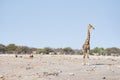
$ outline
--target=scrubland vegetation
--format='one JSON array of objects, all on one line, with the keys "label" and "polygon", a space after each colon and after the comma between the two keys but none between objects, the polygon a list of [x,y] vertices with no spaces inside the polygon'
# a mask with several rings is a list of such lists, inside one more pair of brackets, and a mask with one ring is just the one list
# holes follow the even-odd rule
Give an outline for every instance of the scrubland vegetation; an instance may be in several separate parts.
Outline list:
[{"label": "scrubland vegetation", "polygon": [[[13,44],[3,45],[5,44],[0,44],[0,54],[32,54],[30,53],[35,54],[41,54],[46,55],[44,54],[59,55],[64,55],[62,54],[67,55],[82,55],[82,49],[72,49],[71,47],[59,48],[52,48],[48,47],[42,48],[33,48],[26,46],[20,46]],[[94,55],[108,55],[119,56],[120,54],[120,48],[114,47],[108,48],[96,47],[92,49],[91,48],[91,53],[89,54]]]}]

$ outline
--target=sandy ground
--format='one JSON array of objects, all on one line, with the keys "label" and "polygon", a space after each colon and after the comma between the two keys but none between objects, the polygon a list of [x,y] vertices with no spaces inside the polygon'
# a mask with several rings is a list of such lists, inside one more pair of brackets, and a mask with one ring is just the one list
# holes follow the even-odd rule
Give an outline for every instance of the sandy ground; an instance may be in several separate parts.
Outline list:
[{"label": "sandy ground", "polygon": [[90,65],[82,65],[82,56],[78,55],[34,55],[34,57],[32,58],[29,57],[29,55],[19,55],[16,59],[14,55],[5,55],[1,54],[0,57],[0,80],[120,80],[120,57],[104,56],[90,56]]}]

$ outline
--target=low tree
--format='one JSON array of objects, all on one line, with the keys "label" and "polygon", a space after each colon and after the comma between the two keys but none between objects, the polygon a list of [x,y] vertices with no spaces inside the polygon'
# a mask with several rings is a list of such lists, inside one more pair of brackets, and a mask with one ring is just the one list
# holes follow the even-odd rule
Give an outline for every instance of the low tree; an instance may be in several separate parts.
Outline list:
[{"label": "low tree", "polygon": [[32,53],[31,49],[29,47],[25,46],[19,46],[16,48],[16,52],[19,54],[28,54]]},{"label": "low tree", "polygon": [[91,54],[94,55],[92,54],[96,55],[94,54],[99,55],[104,55],[104,48],[95,47],[95,48],[91,50]]},{"label": "low tree", "polygon": [[1,54],[5,53],[5,45],[1,44],[0,45],[0,52]]},{"label": "low tree", "polygon": [[120,49],[115,47],[111,47],[113,48],[107,48],[105,51],[107,55],[120,55]]},{"label": "low tree", "polygon": [[51,52],[54,52],[52,48],[48,47],[46,47],[43,49],[43,53],[48,54]]},{"label": "low tree", "polygon": [[8,53],[15,53],[17,46],[14,44],[10,44],[6,46],[5,49],[7,52]]},{"label": "low tree", "polygon": [[45,50],[40,48],[36,50],[37,55],[38,54],[42,54],[46,52],[43,51]]},{"label": "low tree", "polygon": [[75,51],[74,49],[74,54],[79,55],[83,55],[82,50],[80,50],[76,49]]},{"label": "low tree", "polygon": [[74,50],[72,48],[68,47],[64,48],[63,47],[64,54],[74,54]]}]

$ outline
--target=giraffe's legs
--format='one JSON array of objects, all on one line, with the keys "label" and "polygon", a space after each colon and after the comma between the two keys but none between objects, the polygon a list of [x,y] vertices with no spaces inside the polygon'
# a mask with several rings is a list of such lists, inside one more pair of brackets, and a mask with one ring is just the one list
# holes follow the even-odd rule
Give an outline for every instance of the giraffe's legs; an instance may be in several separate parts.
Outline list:
[{"label": "giraffe's legs", "polygon": [[86,65],[86,52],[87,51],[83,50],[83,61],[82,65]]},{"label": "giraffe's legs", "polygon": [[83,61],[82,65],[89,65],[89,58],[90,50],[89,49],[85,50],[84,48],[83,53]]},{"label": "giraffe's legs", "polygon": [[86,55],[83,56],[83,61],[82,65],[86,65]]},{"label": "giraffe's legs", "polygon": [[88,48],[86,56],[86,64],[89,65],[89,58],[90,50]]}]

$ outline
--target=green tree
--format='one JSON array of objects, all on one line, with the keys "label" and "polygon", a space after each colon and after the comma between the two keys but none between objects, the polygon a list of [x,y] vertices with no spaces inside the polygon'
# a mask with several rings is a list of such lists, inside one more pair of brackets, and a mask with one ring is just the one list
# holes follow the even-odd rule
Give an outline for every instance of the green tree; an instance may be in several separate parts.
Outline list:
[{"label": "green tree", "polygon": [[37,49],[36,53],[39,54],[45,53],[44,49],[39,49],[41,48]]},{"label": "green tree", "polygon": [[58,49],[54,49],[54,51],[55,53],[60,55],[63,54],[64,54],[64,52],[62,48],[56,48]]},{"label": "green tree", "polygon": [[115,55],[120,55],[120,49],[115,47],[111,47],[113,48],[109,48],[105,49],[105,51],[107,55],[112,55],[110,54]]},{"label": "green tree", "polygon": [[75,51],[74,49],[74,54],[79,55],[83,55],[82,50],[80,50],[76,49]]},{"label": "green tree", "polygon": [[66,54],[74,54],[74,50],[72,48],[68,47],[67,47],[63,49],[65,55]]},{"label": "green tree", "polygon": [[28,54],[32,52],[30,48],[26,46],[18,46],[16,49],[17,53],[20,54]]},{"label": "green tree", "polygon": [[48,54],[51,52],[54,52],[52,48],[48,47],[45,47],[43,51],[43,53]]},{"label": "green tree", "polygon": [[5,53],[5,45],[1,44],[0,45],[0,53]]},{"label": "green tree", "polygon": [[10,44],[5,47],[5,48],[8,53],[15,53],[17,46],[14,44]]},{"label": "green tree", "polygon": [[91,54],[93,54],[93,53],[97,55],[104,55],[104,48],[95,47],[95,48],[91,50]]}]

